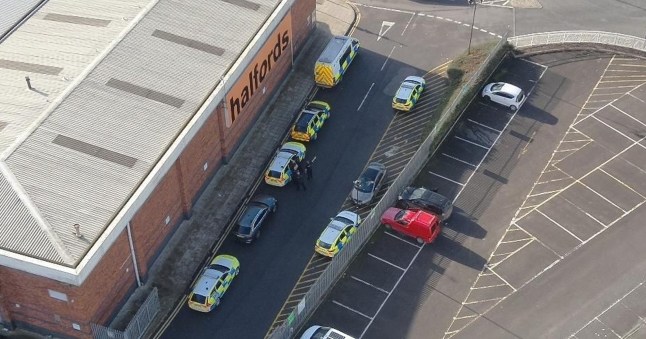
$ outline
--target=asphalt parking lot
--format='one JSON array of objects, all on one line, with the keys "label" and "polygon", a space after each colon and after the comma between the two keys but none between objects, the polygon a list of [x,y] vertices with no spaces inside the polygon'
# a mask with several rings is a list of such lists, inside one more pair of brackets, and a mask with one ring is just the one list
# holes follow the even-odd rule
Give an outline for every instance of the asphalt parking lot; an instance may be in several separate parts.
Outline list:
[{"label": "asphalt parking lot", "polygon": [[[505,80],[536,91],[516,115],[476,99],[414,184],[433,187],[455,200],[456,209],[441,237],[431,245],[420,247],[410,240],[384,230],[379,230],[307,324],[327,324],[356,337],[375,338],[470,338],[484,335],[488,338],[532,338],[541,336],[586,338],[606,334],[618,337],[643,334],[646,308],[639,298],[644,295],[642,268],[634,272],[639,260],[612,262],[622,256],[631,256],[630,246],[623,251],[611,241],[627,236],[611,232],[605,237],[598,237],[613,226],[636,228],[633,224],[643,213],[646,164],[644,160],[646,70],[644,61],[586,53],[539,56],[527,61],[515,60],[516,65],[506,66]],[[603,270],[595,271],[594,265],[623,272],[631,277],[617,282]],[[613,253],[607,260],[598,260],[589,251]],[[589,271],[601,276],[586,284]],[[582,312],[580,304],[593,304]],[[552,303],[544,302],[546,294]]]},{"label": "asphalt parking lot", "polygon": [[[475,230],[468,214],[464,213],[459,199],[462,194],[471,196],[467,202],[474,198],[473,194],[489,193],[473,191],[468,185],[472,178],[494,148],[497,141],[516,114],[501,106],[476,98],[470,107],[461,118],[435,155],[424,168],[420,176],[425,180],[416,184],[435,188],[456,203],[453,217],[449,221],[450,233],[444,232],[443,237],[431,245],[419,246],[414,240],[385,229],[379,230],[335,287],[310,320],[310,324],[325,324],[342,329],[346,333],[358,337],[381,338],[402,337],[398,329],[388,324],[393,318],[404,318],[411,315],[410,306],[403,305],[406,299],[415,299],[419,291],[409,284],[410,278],[431,272],[441,273],[447,262],[436,255],[438,251],[474,267],[483,266],[484,260],[473,253],[467,254],[477,259],[467,262],[445,251],[449,246],[460,247],[461,236],[465,234],[476,235],[482,231]],[[496,80],[513,83],[531,92],[546,68],[523,60],[511,60],[503,67],[508,71]],[[493,174],[489,174],[490,180],[501,180]],[[463,255],[469,249],[462,248]],[[426,261],[425,258],[439,259]]]}]

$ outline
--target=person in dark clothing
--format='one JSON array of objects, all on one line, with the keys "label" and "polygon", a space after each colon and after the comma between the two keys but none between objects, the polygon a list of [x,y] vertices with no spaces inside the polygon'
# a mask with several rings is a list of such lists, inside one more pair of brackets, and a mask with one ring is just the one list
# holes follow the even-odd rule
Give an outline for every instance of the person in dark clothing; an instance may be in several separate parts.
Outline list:
[{"label": "person in dark clothing", "polygon": [[298,170],[294,172],[294,182],[298,191],[300,191],[301,188],[303,188],[303,190],[306,190],[306,187],[304,183],[303,184],[303,180],[301,172]]},{"label": "person in dark clothing", "polygon": [[304,169],[307,176],[307,179],[308,181],[312,179],[313,175],[312,170],[312,161],[306,159]]}]

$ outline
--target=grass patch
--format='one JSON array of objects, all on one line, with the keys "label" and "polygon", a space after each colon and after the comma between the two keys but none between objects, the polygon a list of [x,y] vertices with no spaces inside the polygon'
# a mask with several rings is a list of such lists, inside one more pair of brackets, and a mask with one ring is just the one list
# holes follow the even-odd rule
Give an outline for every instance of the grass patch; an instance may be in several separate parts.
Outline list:
[{"label": "grass patch", "polygon": [[[425,126],[424,135],[428,136],[440,120],[441,116],[446,116],[443,121],[435,138],[430,150],[431,152],[438,147],[440,142],[456,120],[472,99],[483,86],[485,82],[504,58],[508,57],[511,46],[506,44],[496,51],[495,49],[499,41],[494,41],[473,47],[470,54],[463,54],[452,60],[447,69],[448,85],[444,95],[437,107],[430,122]],[[483,64],[491,53],[495,53],[486,65]],[[451,107],[449,106],[457,99],[455,106]],[[479,76],[470,83],[469,83],[472,78],[477,75]],[[482,71],[478,75],[478,70],[483,67]]]}]

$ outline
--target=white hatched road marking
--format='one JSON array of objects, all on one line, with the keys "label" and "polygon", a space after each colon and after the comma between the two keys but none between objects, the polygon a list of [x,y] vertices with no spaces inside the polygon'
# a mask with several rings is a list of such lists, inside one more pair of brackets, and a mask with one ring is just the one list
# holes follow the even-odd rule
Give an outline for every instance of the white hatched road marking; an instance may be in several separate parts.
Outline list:
[{"label": "white hatched road marking", "polygon": [[332,302],[337,305],[348,310],[360,315],[372,321],[373,318],[363,313],[352,308],[334,300]]},{"label": "white hatched road marking", "polygon": [[387,294],[393,292],[391,291],[387,291],[370,283],[363,280],[354,276],[350,276],[352,279],[362,283],[371,287],[377,290]]},{"label": "white hatched road marking", "polygon": [[454,136],[454,138],[468,143],[482,148],[485,149],[489,150],[490,148],[491,147],[484,146],[475,142],[468,140],[458,136]]},{"label": "white hatched road marking", "polygon": [[476,167],[476,165],[460,159],[456,157],[449,155],[445,153],[440,153],[444,156],[462,163],[473,167]]},{"label": "white hatched road marking", "polygon": [[390,233],[392,232],[384,231],[384,233],[403,242],[404,242],[415,247],[422,247],[417,244],[403,238],[397,235]]},{"label": "white hatched road marking", "polygon": [[488,129],[492,130],[498,133],[502,133],[503,132],[499,130],[484,124],[473,120],[468,118],[467,120],[482,127],[484,127]]},{"label": "white hatched road marking", "polygon": [[438,174],[430,171],[428,171],[428,173],[441,178],[456,184],[462,186],[463,188],[465,184],[463,184],[459,182],[453,180]]},{"label": "white hatched road marking", "polygon": [[394,267],[399,269],[400,270],[405,271],[406,269],[392,263],[388,261],[370,253],[368,253],[368,255],[376,259]]}]

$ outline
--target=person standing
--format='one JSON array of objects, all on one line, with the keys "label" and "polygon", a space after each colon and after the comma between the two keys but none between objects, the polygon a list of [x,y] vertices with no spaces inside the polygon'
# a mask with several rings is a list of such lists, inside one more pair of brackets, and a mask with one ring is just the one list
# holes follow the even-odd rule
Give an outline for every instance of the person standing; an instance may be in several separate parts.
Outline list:
[{"label": "person standing", "polygon": [[306,160],[304,168],[307,178],[308,181],[312,179],[313,175],[312,170],[312,161],[308,160]]},{"label": "person standing", "polygon": [[303,188],[303,190],[306,190],[306,187],[304,183],[303,182],[301,171],[298,170],[294,172],[294,182],[298,191],[300,191],[301,188]]}]

